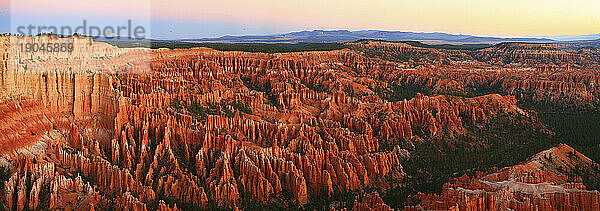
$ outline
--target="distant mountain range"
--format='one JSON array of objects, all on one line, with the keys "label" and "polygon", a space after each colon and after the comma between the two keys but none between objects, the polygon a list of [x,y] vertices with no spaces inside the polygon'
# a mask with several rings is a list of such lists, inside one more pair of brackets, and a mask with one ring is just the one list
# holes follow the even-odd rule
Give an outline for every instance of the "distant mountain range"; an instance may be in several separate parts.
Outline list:
[{"label": "distant mountain range", "polygon": [[286,44],[309,43],[342,43],[368,39],[373,40],[398,41],[409,41],[414,45],[434,46],[442,48],[479,48],[505,42],[549,43],[555,44],[557,48],[566,49],[577,49],[585,47],[589,47],[600,48],[600,34],[580,35],[570,35],[529,37],[513,38],[490,37],[467,35],[457,35],[445,33],[428,33],[374,30],[351,31],[345,30],[334,30],[330,31],[320,30],[314,30],[312,31],[303,31],[269,35],[224,36],[216,38],[180,39],[137,39],[123,38],[119,39],[105,38],[96,38],[97,41],[113,43],[133,43],[139,47],[147,46],[151,43],[171,42],[184,43],[211,43],[234,44]]},{"label": "distant mountain range", "polygon": [[370,30],[355,31],[341,30],[326,31],[324,30],[315,30],[311,31],[305,31],[268,35],[225,36],[216,38],[186,39],[180,41],[197,42],[241,43],[299,43],[303,42],[318,43],[343,42],[349,42],[364,39],[372,39],[392,41],[419,41],[430,44],[465,44],[511,42],[554,42],[558,40],[546,38],[531,37],[515,38],[488,37],[467,35],[458,35],[443,33],[428,33],[410,32],[392,31]]}]

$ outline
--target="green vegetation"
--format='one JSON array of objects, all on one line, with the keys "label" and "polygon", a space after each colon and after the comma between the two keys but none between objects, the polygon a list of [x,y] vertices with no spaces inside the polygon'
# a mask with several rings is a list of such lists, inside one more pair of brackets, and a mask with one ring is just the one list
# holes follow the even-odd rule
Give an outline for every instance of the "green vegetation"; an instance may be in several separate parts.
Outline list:
[{"label": "green vegetation", "polygon": [[492,46],[491,44],[463,44],[459,45],[447,44],[438,44],[434,45],[426,44],[416,41],[402,41],[403,43],[408,44],[412,46],[418,47],[429,48],[438,49],[459,50],[476,50],[486,48]]},{"label": "green vegetation", "polygon": [[[503,115],[483,125],[476,125],[463,121],[467,133],[456,137],[446,136],[440,139],[434,138],[425,138],[426,142],[411,149],[411,158],[401,162],[408,176],[400,183],[406,186],[395,187],[386,193],[382,193],[383,200],[391,206],[398,208],[406,205],[406,198],[419,192],[438,193],[442,190],[442,185],[451,179],[466,174],[472,176],[478,171],[487,171],[520,163],[536,153],[564,143],[569,145],[595,161],[600,161],[600,112],[570,112],[549,110],[531,107],[538,112],[539,120],[556,134],[546,133],[530,123],[527,119]],[[180,48],[207,47],[219,50],[275,53],[317,50],[332,50],[345,48],[342,44],[312,44],[308,43],[298,44],[226,44],[175,42],[152,42],[152,48]],[[179,100],[171,100],[172,109],[189,111],[195,117],[204,119],[208,115],[217,115],[234,116],[234,109],[244,113],[252,114],[252,110],[245,102],[232,101],[215,105],[211,104],[205,105],[193,101],[189,106]],[[417,93],[432,94],[428,89],[415,85],[411,86],[392,84],[388,87],[375,91],[381,98],[392,102],[413,98]],[[491,86],[484,84],[482,85],[468,85],[466,94],[454,93],[435,93],[467,97],[471,97],[494,93],[502,93],[500,85]],[[566,175],[581,177],[588,189],[600,190],[600,178],[596,178],[588,169],[578,166]],[[311,204],[306,206],[310,209],[322,209],[333,201],[351,202],[354,194],[335,194],[335,198],[327,199],[323,197],[311,198]],[[245,77],[242,82],[250,89],[265,92],[269,103],[277,107],[277,96],[271,93],[271,87],[253,84]],[[377,49],[363,49],[369,56],[388,56],[393,61],[400,61],[410,59],[405,55],[396,55]],[[417,42],[403,42],[414,46],[445,49],[460,48],[456,46],[438,45],[428,45]],[[243,196],[242,200],[248,200],[248,209],[273,209],[280,206],[266,207]],[[324,87],[309,87],[313,90],[324,91]],[[473,45],[462,50],[470,50],[480,48]],[[385,142],[380,149],[390,149]],[[600,169],[592,169],[592,172],[600,172]],[[285,198],[291,197],[289,193],[285,193]],[[184,156],[178,154],[179,159]]]},{"label": "green vegetation", "polygon": [[[597,163],[600,161],[600,113],[591,111],[583,112],[563,112],[549,111],[538,111],[539,120],[550,129],[556,133],[555,139],[572,147],[579,152],[591,159]],[[589,171],[585,170],[581,167],[576,167],[570,174],[582,177],[584,183],[588,189],[600,190],[600,179],[592,175]],[[596,175],[600,173],[600,169],[596,169]]]},{"label": "green vegetation", "polygon": [[[223,51],[239,51],[252,52],[277,53],[311,51],[326,51],[343,49],[348,47],[342,43],[211,43],[195,42],[173,41],[139,41],[135,40],[131,41],[123,40],[105,40],[101,41],[123,48],[140,47],[149,47],[155,49],[159,48],[180,49],[199,47],[205,47]],[[489,44],[470,44],[456,45],[446,44],[432,45],[426,44],[416,41],[394,41],[397,43],[403,43],[418,47],[438,49],[467,50],[474,50],[489,47]],[[363,42],[367,40],[354,41],[357,42]],[[387,42],[395,42],[393,41],[384,41]]]},{"label": "green vegetation", "polygon": [[223,51],[237,51],[252,52],[275,53],[297,52],[308,51],[322,51],[339,50],[347,47],[340,43],[297,43],[293,44],[285,43],[270,44],[260,43],[239,44],[223,43],[206,43],[192,42],[170,41],[151,41],[153,42],[145,41],[103,41],[105,42],[122,48],[141,47],[149,47],[153,49],[163,48],[176,49],[182,49],[200,47],[205,47]]},{"label": "green vegetation", "polygon": [[249,114],[252,114],[252,110],[251,109],[245,102],[235,101],[229,104],[235,109],[241,112]]},{"label": "green vegetation", "polygon": [[366,47],[366,48],[355,46],[349,46],[349,48],[360,53],[366,57],[377,58],[394,62],[408,62],[410,61],[418,63],[425,63],[430,64],[431,60],[439,60],[440,64],[450,64],[450,61],[460,61],[469,60],[470,58],[463,53],[470,53],[482,48],[491,46],[487,44],[475,44],[453,45],[448,44],[438,45],[430,45],[415,41],[394,41],[372,40],[360,40],[353,43],[376,41],[390,43],[402,43],[416,47],[445,50],[461,50],[457,51],[447,52],[443,55],[445,59],[440,59],[440,51],[423,51],[418,49],[406,51],[399,51],[391,49],[387,49]]},{"label": "green vegetation", "polygon": [[377,40],[367,39],[363,39],[354,42],[352,43],[357,43],[371,41],[377,41],[393,43],[402,43],[417,47],[429,48],[436,49],[460,50],[476,50],[486,48],[492,46],[492,44],[462,44],[458,45],[448,44],[434,44],[436,45],[427,44],[417,41],[395,41]]},{"label": "green vegetation", "polygon": [[408,62],[415,55],[410,55],[409,53],[405,53],[393,51],[389,51],[375,48],[364,48],[352,47],[351,49],[358,52],[362,53],[365,56],[371,58],[378,58],[384,60],[395,62]]},{"label": "green vegetation", "polygon": [[600,174],[600,167],[598,166],[592,167],[592,169],[585,168],[580,165],[576,165],[574,169],[571,169],[571,171],[565,173],[571,178],[580,177],[588,190],[600,190],[600,178],[597,177],[598,174]]},{"label": "green vegetation", "polygon": [[558,145],[557,141],[538,129],[529,125],[526,120],[503,115],[482,127],[473,125],[465,124],[468,133],[455,139],[449,138],[436,139],[431,142],[418,145],[411,152],[411,158],[402,163],[405,171],[409,176],[405,179],[406,187],[396,188],[383,195],[384,201],[393,207],[401,207],[406,205],[406,200],[397,200],[403,199],[418,192],[431,193],[439,193],[442,189],[442,185],[452,178],[459,177],[465,174],[472,176],[478,171],[487,171],[495,167],[502,167],[516,165],[536,153]]},{"label": "green vegetation", "polygon": [[409,100],[413,98],[417,93],[427,93],[425,90],[419,87],[415,86],[399,85],[395,83],[392,83],[389,87],[385,89],[375,90],[378,96],[388,101],[393,102],[401,101],[405,99]]},{"label": "green vegetation", "polygon": [[[442,189],[442,185],[452,178],[460,177],[464,174],[472,176],[478,171],[489,171],[496,167],[500,168],[515,165],[526,160],[531,156],[541,151],[557,146],[561,143],[567,144],[597,162],[600,158],[600,113],[591,111],[585,112],[573,112],[538,109],[538,120],[555,133],[553,134],[544,133],[540,128],[536,128],[523,119],[505,116],[500,117],[483,126],[477,126],[468,123],[464,125],[467,129],[468,133],[455,139],[449,138],[435,139],[431,142],[417,145],[411,152],[411,158],[401,163],[408,176],[405,180],[406,187],[396,187],[382,195],[385,202],[392,207],[401,207],[407,205],[404,199],[419,192],[430,193],[439,193]],[[572,177],[577,176],[582,178],[584,184],[590,190],[600,190],[600,178],[594,176],[600,174],[600,167],[596,166],[591,169],[583,166],[577,166],[570,171],[564,173]],[[408,89],[397,93],[412,92]],[[398,87],[390,89],[396,91]]]},{"label": "green vegetation", "polygon": [[481,96],[496,93],[502,93],[500,85],[489,86],[481,85],[468,85],[464,93],[460,91],[455,92],[447,91],[434,91],[429,88],[417,85],[409,84],[402,84],[392,83],[389,87],[382,89],[374,89],[377,95],[388,101],[393,102],[401,101],[405,99],[410,100],[418,93],[425,95],[448,95],[458,97],[463,97],[468,98]]},{"label": "green vegetation", "polygon": [[[475,125],[463,122],[468,133],[457,138],[447,137],[432,140],[428,143],[418,144],[411,152],[411,158],[401,163],[408,176],[403,183],[406,187],[396,187],[382,195],[385,202],[393,207],[401,207],[407,205],[404,199],[419,192],[432,193],[439,193],[442,189],[442,185],[452,178],[460,177],[464,174],[472,176],[478,171],[494,171],[494,167],[500,168],[515,165],[526,160],[531,156],[541,151],[557,146],[561,143],[567,144],[596,161],[600,160],[600,113],[591,111],[574,113],[561,110],[527,106],[520,102],[521,108],[537,110],[538,114],[538,120],[552,130],[555,134],[546,133],[542,128],[538,128],[529,123],[527,119],[511,117],[504,115],[484,125]],[[416,93],[432,94],[427,90],[416,86],[408,86],[393,84],[386,89],[377,91],[378,95],[389,101],[395,101],[412,98]],[[588,189],[596,190],[600,189],[600,178],[594,177],[599,173],[600,169],[589,169],[579,166],[569,172],[565,172],[568,176],[580,176]],[[470,97],[499,92],[500,87],[479,86],[473,85],[468,87],[468,94],[457,96]],[[437,93],[455,95],[451,93]]]},{"label": "green vegetation", "polygon": [[538,111],[538,116],[541,122],[548,126],[552,130],[556,133],[556,138],[592,159],[596,162],[600,161],[600,112],[560,112]]},{"label": "green vegetation", "polygon": [[228,107],[230,107],[243,113],[252,114],[252,110],[245,102],[239,101],[235,101],[223,102],[217,105],[215,104],[211,104],[203,105],[198,102],[192,101],[189,106],[185,104],[180,100],[176,99],[172,99],[170,103],[170,107],[177,110],[185,110],[189,112],[194,118],[205,119],[209,115],[218,115],[222,114],[228,117],[233,117],[236,113]]}]

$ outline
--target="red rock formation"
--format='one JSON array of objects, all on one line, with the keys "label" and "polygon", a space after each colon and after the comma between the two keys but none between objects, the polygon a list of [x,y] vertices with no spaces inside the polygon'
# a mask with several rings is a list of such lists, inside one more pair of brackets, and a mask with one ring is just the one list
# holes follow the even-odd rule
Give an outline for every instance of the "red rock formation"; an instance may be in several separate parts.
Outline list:
[{"label": "red rock formation", "polygon": [[[370,41],[348,44],[357,50],[369,52],[373,47],[383,55],[390,55],[395,58],[402,58],[415,56],[422,60],[404,62],[402,66],[395,68],[386,68],[384,72],[374,68],[365,74],[404,86],[414,87],[422,93],[427,93],[461,95],[480,95],[490,93],[513,95],[519,100],[529,104],[539,104],[568,109],[597,109],[600,103],[600,97],[597,89],[600,57],[596,50],[582,50],[576,51],[556,49],[553,45],[545,44],[505,43],[479,50],[444,50],[415,47],[402,43],[393,43]],[[410,51],[398,50],[399,49],[411,49]],[[393,58],[381,58],[383,59],[394,60]],[[436,55],[432,57],[423,55]],[[372,56],[381,57],[377,54]]]},{"label": "red rock formation", "polygon": [[[488,174],[479,172],[475,177],[464,176],[452,180],[444,185],[441,195],[431,194],[420,194],[415,197],[420,201],[418,206],[428,210],[500,210],[504,209],[521,210],[600,210],[600,194],[596,191],[587,191],[585,186],[580,182],[580,178],[570,178],[562,172],[571,170],[577,165],[586,168],[598,176],[600,172],[593,172],[599,165],[567,145],[562,145],[539,153],[532,157],[525,163],[503,169],[497,172]],[[406,207],[405,210],[412,210],[418,207]],[[573,180],[577,182],[567,182]]]},{"label": "red rock formation", "polygon": [[56,130],[56,126],[51,122],[56,116],[48,112],[45,108],[29,98],[24,98],[18,97],[16,98],[0,99],[0,144],[3,146],[0,149],[0,154],[5,155],[10,154],[14,156],[18,154],[25,154],[31,156],[38,154],[43,154],[49,141],[58,138],[59,136]]},{"label": "red rock formation", "polygon": [[22,159],[16,168],[8,181],[4,182],[5,190],[5,197],[8,209],[14,209],[18,210],[29,209],[40,209],[44,208],[55,209],[91,209],[97,205],[106,205],[106,199],[89,183],[83,182],[80,176],[72,179],[56,173],[56,168],[53,163],[35,164],[28,159]]},{"label": "red rock formation", "polygon": [[[3,55],[0,78],[0,141],[5,147],[0,153],[5,158],[11,177],[5,184],[5,199],[8,209],[57,208],[163,210],[220,208],[233,209],[275,204],[288,208],[302,208],[313,202],[333,198],[338,194],[356,194],[373,189],[384,191],[399,184],[405,176],[401,160],[410,156],[408,151],[400,148],[448,137],[457,137],[467,132],[466,124],[484,124],[502,115],[534,118],[516,106],[517,100],[528,98],[545,102],[557,102],[556,96],[568,96],[564,102],[588,103],[597,99],[597,90],[592,84],[598,81],[595,70],[539,74],[539,71],[524,71],[521,76],[511,69],[474,72],[447,68],[445,73],[429,68],[446,65],[448,56],[469,57],[467,53],[440,50],[433,54],[423,49],[397,44],[384,47],[407,53],[420,52],[436,59],[429,67],[368,58],[349,50],[276,54],[233,52],[225,52],[204,48],[170,50],[121,49],[84,38],[69,38],[80,49],[71,54]],[[437,92],[459,91],[466,95],[474,85],[501,87],[507,95],[489,94],[469,98],[446,95],[417,95],[409,100],[386,100],[378,91],[394,84],[410,84],[433,88]],[[376,194],[365,196],[356,208],[387,208]],[[458,67],[493,66],[484,62],[452,63]],[[51,187],[49,197],[43,198],[41,188]],[[32,166],[53,165],[41,173]],[[1,45],[11,47],[7,37],[2,37]],[[23,38],[49,42],[56,38]],[[544,174],[543,178],[563,177]],[[75,197],[87,192],[88,198]],[[553,200],[562,200],[558,194]]]},{"label": "red rock formation", "polygon": [[382,200],[377,192],[373,192],[373,193],[364,195],[361,203],[356,200],[355,199],[354,204],[352,210],[367,211],[373,211],[377,210],[378,211],[389,211],[393,210],[387,205]]}]

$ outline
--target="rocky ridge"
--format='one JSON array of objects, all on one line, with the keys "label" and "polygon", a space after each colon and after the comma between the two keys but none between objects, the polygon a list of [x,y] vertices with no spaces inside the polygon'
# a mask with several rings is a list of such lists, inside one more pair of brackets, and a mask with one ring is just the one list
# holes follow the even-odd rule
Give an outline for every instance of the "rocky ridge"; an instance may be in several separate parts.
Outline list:
[{"label": "rocky ridge", "polygon": [[508,209],[517,210],[595,210],[600,209],[600,193],[596,191],[589,191],[581,182],[581,178],[568,174],[578,168],[583,168],[597,176],[600,174],[600,165],[599,165],[567,145],[561,145],[554,148],[540,152],[521,164],[501,169],[496,172],[488,173],[478,172],[476,176],[470,177],[466,175],[452,180],[444,186],[441,194],[419,194],[414,198],[421,202],[414,206],[406,207],[405,210],[502,210]]}]

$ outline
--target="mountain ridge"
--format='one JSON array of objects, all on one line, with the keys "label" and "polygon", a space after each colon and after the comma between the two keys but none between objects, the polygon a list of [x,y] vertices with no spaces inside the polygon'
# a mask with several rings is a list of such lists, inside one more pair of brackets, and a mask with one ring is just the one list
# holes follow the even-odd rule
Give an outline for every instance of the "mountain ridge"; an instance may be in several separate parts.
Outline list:
[{"label": "mountain ridge", "polygon": [[555,42],[556,40],[545,38],[531,38],[527,37],[519,38],[510,38],[492,37],[468,35],[460,35],[438,32],[408,32],[398,31],[366,30],[353,31],[345,30],[306,30],[304,31],[299,31],[286,33],[266,35],[251,35],[231,36],[231,35],[214,38],[186,39],[181,39],[181,41],[196,42],[218,42],[241,43],[288,43],[311,42],[317,43],[326,42],[350,42],[365,39],[382,39],[390,41],[406,41],[411,40],[435,42],[473,43],[519,42]]}]

